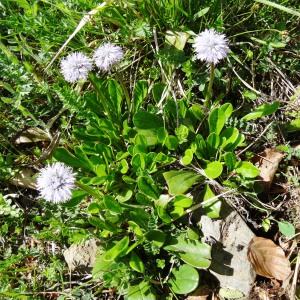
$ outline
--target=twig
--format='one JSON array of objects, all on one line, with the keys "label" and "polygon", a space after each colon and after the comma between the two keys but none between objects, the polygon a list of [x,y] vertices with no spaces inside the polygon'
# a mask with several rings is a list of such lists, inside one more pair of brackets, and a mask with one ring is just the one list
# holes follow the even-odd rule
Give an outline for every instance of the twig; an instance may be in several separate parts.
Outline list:
[{"label": "twig", "polygon": [[266,132],[273,123],[274,122],[272,122],[267,125],[267,126],[257,138],[245,148],[239,152],[238,152],[237,156],[239,156],[253,146]]}]

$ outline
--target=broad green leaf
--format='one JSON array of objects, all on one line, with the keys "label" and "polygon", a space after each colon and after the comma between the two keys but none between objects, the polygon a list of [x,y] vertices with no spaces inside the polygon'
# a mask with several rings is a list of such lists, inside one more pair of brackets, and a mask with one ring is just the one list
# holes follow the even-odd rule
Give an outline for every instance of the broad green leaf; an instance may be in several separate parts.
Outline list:
[{"label": "broad green leaf", "polygon": [[178,146],[179,143],[177,137],[172,135],[168,135],[165,140],[164,143],[169,150],[175,150]]},{"label": "broad green leaf", "polygon": [[112,196],[106,195],[103,199],[105,207],[111,211],[113,213],[119,214],[123,211],[121,206],[120,205],[117,200],[115,200]]},{"label": "broad green leaf", "polygon": [[166,238],[166,234],[163,231],[159,230],[150,230],[145,236],[147,240],[153,242],[158,248],[162,247],[165,242]]},{"label": "broad green leaf", "polygon": [[[237,128],[229,127],[224,130],[221,135],[221,138],[225,138],[221,146],[225,151],[230,151],[230,146],[235,143],[239,136],[239,132]],[[227,149],[228,147],[229,149]]]},{"label": "broad green leaf", "polygon": [[163,175],[168,185],[169,191],[170,194],[175,195],[177,195],[184,194],[191,186],[200,181],[201,176],[195,173],[190,171],[174,170],[163,173]]},{"label": "broad green leaf", "polygon": [[134,113],[138,111],[141,105],[147,96],[148,92],[148,84],[146,80],[140,80],[136,82],[133,93],[133,111]]},{"label": "broad green leaf", "polygon": [[112,261],[108,261],[104,259],[104,254],[99,251],[96,255],[96,257],[94,265],[92,271],[92,275],[94,279],[102,278],[103,274],[110,271],[111,269],[111,267],[114,262],[112,259]]},{"label": "broad green leaf", "polygon": [[110,223],[106,221],[101,220],[99,217],[92,216],[88,218],[89,223],[97,228],[101,229],[102,230],[107,230],[114,233],[115,232],[117,231],[117,228],[116,228]]},{"label": "broad green leaf", "polygon": [[139,129],[157,129],[163,127],[164,127],[163,121],[161,117],[157,115],[150,113],[146,111],[139,111],[134,115],[133,122],[136,128],[137,127]]},{"label": "broad green leaf", "polygon": [[186,264],[183,264],[185,265],[181,265],[178,269],[173,270],[172,275],[173,276],[169,279],[168,283],[171,287],[172,291],[177,294],[187,294],[193,291],[197,288],[199,281],[199,275],[197,270],[191,266]]},{"label": "broad green leaf", "polygon": [[145,269],[144,264],[140,257],[133,251],[132,250],[129,262],[130,267],[134,270],[140,273],[144,273]]},{"label": "broad green leaf", "polygon": [[223,112],[225,116],[225,121],[227,121],[231,115],[233,111],[233,107],[231,103],[225,103],[218,109]]},{"label": "broad green leaf", "polygon": [[179,196],[175,196],[174,201],[173,199],[172,204],[176,207],[178,207],[187,208],[191,206],[193,202],[193,199],[183,195],[177,195]]},{"label": "broad green leaf", "polygon": [[[216,199],[215,196],[215,195],[208,185],[206,183],[202,196],[202,201],[207,203],[203,204],[203,209],[206,215],[211,218],[219,218],[222,204],[222,202],[220,199]],[[207,201],[212,198],[215,198],[211,201]]]},{"label": "broad green leaf", "polygon": [[187,151],[186,149],[183,158],[182,156],[181,163],[186,166],[187,165],[188,165],[192,162],[193,158],[193,151],[191,149],[187,149]]},{"label": "broad green leaf", "polygon": [[120,85],[116,80],[110,79],[108,83],[108,93],[109,91],[110,100],[113,106],[111,109],[114,109],[117,116],[120,117],[121,115],[121,109],[122,105],[123,93],[122,89]]},{"label": "broad green leaf", "polygon": [[152,292],[151,287],[149,283],[145,281],[142,281],[140,284],[132,286],[128,286],[130,287],[128,289],[127,300],[155,300],[157,299],[154,293]]},{"label": "broad green leaf", "polygon": [[138,187],[141,192],[149,197],[154,199],[158,199],[159,197],[159,195],[157,187],[156,188],[154,181],[149,177],[143,176],[138,178]]},{"label": "broad green leaf", "polygon": [[91,171],[90,170],[90,165],[80,160],[75,156],[69,152],[69,151],[64,148],[58,148],[54,151],[53,155],[57,160],[63,162],[68,165],[75,168],[80,168]]},{"label": "broad green leaf", "polygon": [[72,193],[72,198],[67,202],[62,204],[63,207],[67,207],[69,208],[77,206],[88,194],[86,191],[80,190],[74,190]]},{"label": "broad green leaf", "polygon": [[237,173],[242,176],[246,178],[254,178],[258,176],[260,174],[260,170],[252,164],[253,163],[247,162],[242,161],[238,163],[235,169],[236,173]]},{"label": "broad green leaf", "polygon": [[208,163],[204,169],[204,171],[207,177],[211,179],[214,179],[218,177],[222,174],[223,169],[223,165],[219,161],[216,161]]},{"label": "broad green leaf", "polygon": [[279,230],[283,235],[284,235],[289,238],[293,237],[296,233],[295,231],[295,227],[290,222],[286,221],[280,221],[278,222]]},{"label": "broad green leaf", "polygon": [[227,167],[229,171],[232,171],[234,168],[236,164],[236,158],[235,154],[234,154],[231,152],[226,152],[223,157],[224,157],[224,160]]},{"label": "broad green leaf", "polygon": [[296,132],[300,131],[300,118],[296,118],[296,119],[291,121],[284,126],[287,131],[290,132]]},{"label": "broad green leaf", "polygon": [[169,244],[163,248],[166,250],[173,252],[179,256],[183,261],[197,268],[207,269],[211,263],[211,247],[208,245],[199,241],[192,241],[185,238],[185,234],[181,234],[178,238],[172,238]]},{"label": "broad green leaf", "polygon": [[209,157],[215,157],[217,151],[219,147],[220,141],[220,136],[213,132],[208,136],[206,144],[207,144],[207,149]]},{"label": "broad green leaf", "polygon": [[114,260],[119,257],[123,256],[126,252],[128,248],[129,244],[129,240],[128,236],[125,236],[125,237],[116,243],[113,247],[106,251],[104,255],[104,259],[107,261],[111,261]]},{"label": "broad green leaf", "polygon": [[280,104],[278,101],[276,101],[271,104],[266,103],[258,107],[252,112],[244,116],[241,120],[244,121],[248,121],[263,117],[271,114],[275,112],[279,108]]},{"label": "broad green leaf", "polygon": [[216,133],[218,136],[222,130],[224,126],[226,121],[226,117],[224,111],[223,112],[220,108],[216,108],[209,114],[208,121],[209,125],[209,129],[210,133]]}]

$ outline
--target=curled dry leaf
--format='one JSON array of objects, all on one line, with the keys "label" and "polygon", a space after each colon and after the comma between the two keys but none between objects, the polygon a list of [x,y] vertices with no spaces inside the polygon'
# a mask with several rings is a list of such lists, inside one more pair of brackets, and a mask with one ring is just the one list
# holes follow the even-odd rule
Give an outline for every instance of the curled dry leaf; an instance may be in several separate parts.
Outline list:
[{"label": "curled dry leaf", "polygon": [[260,175],[263,185],[265,191],[269,190],[273,180],[275,174],[278,168],[279,164],[285,155],[285,154],[273,148],[267,148],[261,153],[257,156],[255,160],[257,165],[260,170]]},{"label": "curled dry leaf", "polygon": [[254,237],[249,244],[248,251],[248,258],[252,265],[256,273],[262,276],[269,278],[274,278],[283,281],[287,279],[291,272],[290,262],[285,256],[284,251],[272,241],[272,240],[260,237]]}]

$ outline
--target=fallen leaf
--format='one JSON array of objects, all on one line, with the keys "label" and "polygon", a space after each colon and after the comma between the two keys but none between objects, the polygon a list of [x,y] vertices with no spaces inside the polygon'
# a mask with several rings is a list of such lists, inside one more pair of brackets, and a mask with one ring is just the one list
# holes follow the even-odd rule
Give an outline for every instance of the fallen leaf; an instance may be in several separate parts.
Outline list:
[{"label": "fallen leaf", "polygon": [[254,237],[249,244],[248,249],[248,258],[252,265],[256,273],[262,276],[269,278],[274,278],[278,280],[284,281],[291,273],[291,269],[289,260],[285,256],[284,251],[272,241],[272,240],[260,237]]},{"label": "fallen leaf", "polygon": [[255,158],[257,167],[260,169],[260,174],[261,180],[263,184],[264,189],[266,192],[269,191],[271,185],[273,181],[274,176],[277,171],[279,164],[285,155],[285,154],[273,148],[267,148]]},{"label": "fallen leaf", "polygon": [[49,141],[50,139],[49,135],[43,130],[37,127],[30,127],[23,131],[20,135],[15,141],[16,144],[31,143],[42,141]]}]

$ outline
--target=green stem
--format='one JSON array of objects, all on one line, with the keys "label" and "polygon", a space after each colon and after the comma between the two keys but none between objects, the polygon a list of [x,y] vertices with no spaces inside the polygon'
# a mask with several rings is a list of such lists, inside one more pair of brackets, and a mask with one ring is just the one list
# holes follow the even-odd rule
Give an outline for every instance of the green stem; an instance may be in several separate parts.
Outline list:
[{"label": "green stem", "polygon": [[215,67],[213,63],[211,63],[210,68],[210,75],[209,84],[206,95],[204,104],[207,108],[211,103],[209,102],[211,102],[212,94],[212,90],[214,78],[215,73],[214,70],[215,72]]}]

